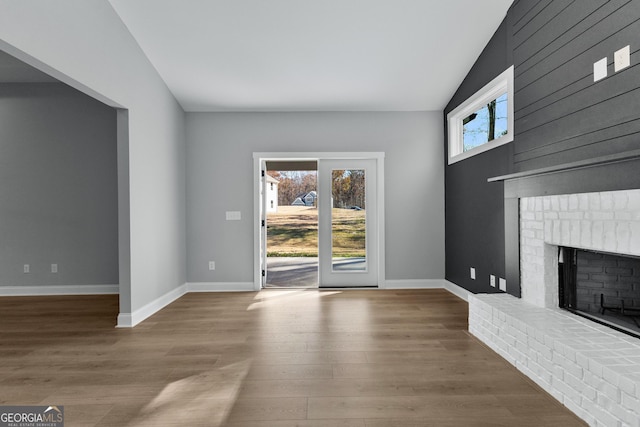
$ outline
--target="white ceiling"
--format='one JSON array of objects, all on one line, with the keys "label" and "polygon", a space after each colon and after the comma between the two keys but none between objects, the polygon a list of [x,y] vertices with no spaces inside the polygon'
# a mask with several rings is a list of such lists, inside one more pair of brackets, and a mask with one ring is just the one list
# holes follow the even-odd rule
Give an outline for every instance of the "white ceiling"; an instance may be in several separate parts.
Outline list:
[{"label": "white ceiling", "polygon": [[426,111],[443,109],[505,16],[513,0],[109,0],[114,8],[185,111]]}]

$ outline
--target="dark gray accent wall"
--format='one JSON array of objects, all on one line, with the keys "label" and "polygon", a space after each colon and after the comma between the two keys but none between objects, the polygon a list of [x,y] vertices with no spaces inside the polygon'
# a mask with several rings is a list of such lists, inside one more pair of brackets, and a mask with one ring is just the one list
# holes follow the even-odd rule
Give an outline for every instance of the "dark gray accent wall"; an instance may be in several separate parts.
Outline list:
[{"label": "dark gray accent wall", "polygon": [[[512,172],[512,144],[507,144],[483,154],[450,165],[445,167],[446,255],[446,279],[473,292],[492,292],[496,289],[490,286],[489,277],[494,274],[497,280],[501,277],[505,277],[504,252],[504,207],[503,182],[487,183],[488,178]],[[447,137],[446,115],[511,65],[510,44],[510,32],[508,20],[504,20],[444,111],[445,126],[445,141]],[[470,270],[473,266],[476,270],[476,280],[471,279]],[[449,148],[445,142],[445,152]]]},{"label": "dark gray accent wall", "polygon": [[[547,0],[514,2],[505,19],[444,111],[444,116],[513,63],[515,74],[515,137],[513,142],[445,168],[446,204],[446,279],[475,292],[493,292],[486,278],[491,273],[507,278],[507,292],[519,296],[517,252],[517,193],[504,199],[504,182],[487,182],[485,178],[592,160],[640,149],[640,55],[637,35],[640,31],[640,2],[625,0],[597,1]],[[587,173],[583,170],[568,177],[575,182],[563,187],[576,187],[583,191],[599,191],[601,178],[596,167]],[[631,66],[616,73],[613,64],[613,52],[627,45],[631,45]],[[528,188],[536,187],[538,195],[559,191],[546,186],[552,178],[545,176],[524,178]],[[593,63],[605,57],[608,59],[608,77],[593,83]],[[469,280],[469,268],[475,266],[479,280]],[[507,185],[513,189],[520,185],[511,181]],[[625,183],[617,183],[616,188],[626,187]]]},{"label": "dark gray accent wall", "polygon": [[[22,84],[0,84],[0,211],[0,286],[25,286],[118,284],[118,192],[116,126],[116,110],[63,84],[53,83],[38,83]],[[58,264],[58,274],[51,273],[51,263]],[[30,274],[23,273],[23,264],[30,264]]]}]

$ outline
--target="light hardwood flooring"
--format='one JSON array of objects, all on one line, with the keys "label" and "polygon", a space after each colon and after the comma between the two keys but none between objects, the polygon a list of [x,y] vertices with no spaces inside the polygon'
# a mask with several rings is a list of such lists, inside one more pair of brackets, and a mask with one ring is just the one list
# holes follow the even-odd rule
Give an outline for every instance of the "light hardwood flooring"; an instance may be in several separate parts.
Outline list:
[{"label": "light hardwood flooring", "polygon": [[189,293],[131,330],[114,328],[119,305],[117,296],[0,297],[0,405],[64,405],[67,426],[115,426],[342,427],[485,426],[584,426],[583,422],[467,332],[468,304],[444,290],[385,291],[381,290],[318,291],[289,289],[246,293]]}]

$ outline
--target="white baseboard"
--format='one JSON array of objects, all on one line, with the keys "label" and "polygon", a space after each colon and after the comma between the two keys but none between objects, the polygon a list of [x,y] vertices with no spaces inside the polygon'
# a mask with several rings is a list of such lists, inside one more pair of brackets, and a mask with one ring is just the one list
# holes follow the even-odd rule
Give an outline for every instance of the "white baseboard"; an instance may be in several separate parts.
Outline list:
[{"label": "white baseboard", "polygon": [[[133,327],[189,292],[240,292],[255,291],[253,282],[191,282],[182,285],[170,291],[132,313],[122,313],[118,314],[117,327],[124,328]],[[0,296],[34,296],[57,295],[84,295],[119,294],[119,285],[106,285],[31,286],[0,286]],[[468,302],[469,292],[453,283],[443,279],[426,279],[424,280],[386,280],[382,289],[445,289]]]},{"label": "white baseboard", "polygon": [[468,302],[469,298],[469,294],[470,295],[474,294],[467,290],[447,280],[444,280],[445,284],[444,288],[448,290],[450,292],[462,299]]},{"label": "white baseboard", "polygon": [[384,289],[445,289],[462,299],[468,302],[469,291],[445,279],[423,279],[421,280],[387,280],[384,285]]},{"label": "white baseboard", "polygon": [[410,280],[386,280],[383,285],[382,289],[436,289],[445,287],[444,280],[442,279],[414,279]]},{"label": "white baseboard", "polygon": [[128,328],[136,326],[136,325],[149,317],[187,293],[187,284],[184,284],[170,291],[151,302],[136,310],[132,313],[120,313],[118,316],[117,327],[122,328]]},{"label": "white baseboard", "polygon": [[254,284],[253,282],[191,282],[187,284],[187,292],[240,292],[255,291]]},{"label": "white baseboard", "polygon": [[0,286],[0,296],[35,296],[58,295],[87,295],[110,294],[119,294],[119,285],[115,284],[99,284],[97,285],[61,285],[39,286]]},{"label": "white baseboard", "polygon": [[253,282],[196,282],[194,283],[186,283],[140,308],[132,313],[120,313],[118,316],[117,327],[122,328],[130,328],[135,326],[184,295],[191,292],[239,292],[254,291]]}]

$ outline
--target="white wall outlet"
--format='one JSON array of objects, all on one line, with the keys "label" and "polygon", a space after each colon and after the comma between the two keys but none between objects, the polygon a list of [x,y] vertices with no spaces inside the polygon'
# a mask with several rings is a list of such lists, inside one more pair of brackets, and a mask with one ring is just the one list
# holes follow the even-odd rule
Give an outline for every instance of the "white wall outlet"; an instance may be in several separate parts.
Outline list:
[{"label": "white wall outlet", "polygon": [[594,63],[593,68],[594,82],[596,82],[606,77],[607,77],[607,59],[606,57]]},{"label": "white wall outlet", "polygon": [[476,272],[475,268],[471,267],[470,270],[470,275],[471,279],[475,280],[476,278]]},{"label": "white wall outlet", "polygon": [[241,212],[239,211],[227,211],[226,214],[226,220],[241,220]]},{"label": "white wall outlet", "polygon": [[215,270],[215,262],[213,261],[209,261],[208,266],[209,270]]},{"label": "white wall outlet", "polygon": [[30,265],[28,264],[24,264],[23,268],[23,272],[26,273],[30,273]]},{"label": "white wall outlet", "polygon": [[630,66],[630,46],[628,45],[623,48],[619,50],[614,53],[614,71],[617,72],[625,68]]},{"label": "white wall outlet", "polygon": [[496,280],[495,275],[490,275],[490,286],[495,287],[496,287]]},{"label": "white wall outlet", "polygon": [[52,263],[51,266],[51,273],[58,273],[58,264]]},{"label": "white wall outlet", "polygon": [[500,278],[499,281],[499,289],[502,291],[506,292],[506,279]]}]

